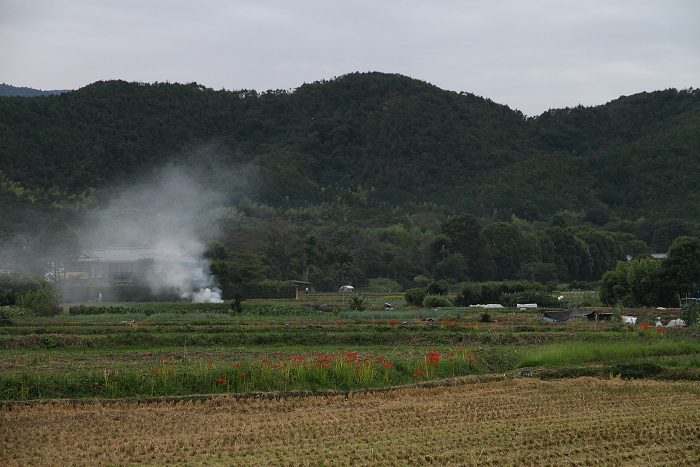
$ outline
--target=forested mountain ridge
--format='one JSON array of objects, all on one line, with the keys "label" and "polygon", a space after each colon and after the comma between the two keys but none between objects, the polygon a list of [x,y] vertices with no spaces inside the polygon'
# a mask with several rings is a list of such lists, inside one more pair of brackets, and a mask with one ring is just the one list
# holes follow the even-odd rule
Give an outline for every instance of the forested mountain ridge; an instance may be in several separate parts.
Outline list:
[{"label": "forested mountain ridge", "polygon": [[6,84],[7,83],[0,83],[0,96],[17,96],[28,97],[43,96],[63,93],[69,90],[52,90],[46,91],[25,87],[18,87]]},{"label": "forested mountain ridge", "polygon": [[355,73],[329,81],[305,84],[293,91],[217,91],[193,84],[99,82],[69,93],[38,98],[0,97],[0,168],[7,182],[59,198],[128,180],[145,169],[173,162],[196,165],[201,162],[200,145],[216,143],[205,157],[230,168],[254,163],[260,178],[251,198],[275,206],[341,201],[356,203],[348,193],[360,193],[365,206],[430,203],[446,214],[468,212],[487,221],[509,220],[513,214],[523,219],[545,221],[560,210],[591,213],[589,221],[601,225],[613,220],[676,218],[700,222],[699,193],[693,179],[700,160],[700,92],[669,90],[624,97],[597,107],[549,110],[534,119],[475,95],[450,92],[405,76],[376,73]]},{"label": "forested mountain ridge", "polygon": [[[666,251],[677,236],[700,236],[700,211],[695,177],[700,161],[700,92],[669,90],[622,97],[599,107],[554,109],[534,118],[475,95],[450,92],[405,76],[376,73],[355,73],[328,81],[305,84],[293,91],[217,91],[195,84],[98,82],[76,91],[46,97],[0,97],[0,265],[33,264],[32,270],[42,271],[37,239],[50,223],[65,226],[83,247],[148,246],[182,227],[208,243],[206,255],[220,283],[238,284],[270,279],[309,279],[326,291],[348,282],[361,285],[374,278],[389,278],[407,288],[429,278],[458,282],[468,280],[532,279],[549,284],[559,281],[596,281],[626,256]],[[138,231],[153,218],[163,223],[153,237],[121,238],[116,227],[134,225]],[[157,170],[168,165],[191,176],[163,182]],[[163,189],[182,182],[182,189],[173,196]],[[168,205],[179,205],[179,211],[167,211]],[[142,198],[125,198],[133,190]]]}]

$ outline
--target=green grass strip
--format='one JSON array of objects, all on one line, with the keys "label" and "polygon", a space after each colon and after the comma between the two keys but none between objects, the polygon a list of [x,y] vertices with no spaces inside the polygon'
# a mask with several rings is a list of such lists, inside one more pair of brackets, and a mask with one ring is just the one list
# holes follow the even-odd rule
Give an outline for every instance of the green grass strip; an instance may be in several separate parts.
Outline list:
[{"label": "green grass strip", "polygon": [[589,342],[573,341],[540,346],[526,351],[516,367],[549,367],[594,364],[611,364],[652,357],[690,355],[700,353],[700,344],[666,340],[653,342],[635,341],[600,342]]}]

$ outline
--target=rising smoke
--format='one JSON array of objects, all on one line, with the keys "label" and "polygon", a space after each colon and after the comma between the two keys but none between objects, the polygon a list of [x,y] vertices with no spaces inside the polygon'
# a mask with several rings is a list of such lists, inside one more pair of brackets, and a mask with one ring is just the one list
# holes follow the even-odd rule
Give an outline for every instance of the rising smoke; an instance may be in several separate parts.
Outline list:
[{"label": "rising smoke", "polygon": [[[212,177],[205,178],[189,169],[181,167],[169,167],[154,173],[140,182],[116,191],[117,195],[103,208],[90,215],[82,235],[83,247],[89,249],[120,247],[152,248],[160,258],[167,257],[180,260],[166,262],[152,261],[139,278],[156,294],[166,290],[176,290],[182,299],[198,302],[222,302],[221,291],[217,288],[204,258],[205,240],[217,237],[217,226],[223,217],[236,217],[238,211],[228,206],[232,183],[238,188],[248,182],[241,178],[227,177],[226,184],[214,183]],[[197,261],[196,266],[187,260],[191,258]]]}]

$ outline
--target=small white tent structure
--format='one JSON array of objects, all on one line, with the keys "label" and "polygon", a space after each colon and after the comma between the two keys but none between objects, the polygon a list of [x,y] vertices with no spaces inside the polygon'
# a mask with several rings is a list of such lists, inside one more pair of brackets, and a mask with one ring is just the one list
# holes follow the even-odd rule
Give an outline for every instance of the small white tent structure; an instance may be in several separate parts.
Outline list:
[{"label": "small white tent structure", "polygon": [[352,292],[354,289],[354,287],[350,285],[345,285],[340,287],[339,292],[343,294],[343,306],[344,304],[344,295],[346,291],[348,292]]}]

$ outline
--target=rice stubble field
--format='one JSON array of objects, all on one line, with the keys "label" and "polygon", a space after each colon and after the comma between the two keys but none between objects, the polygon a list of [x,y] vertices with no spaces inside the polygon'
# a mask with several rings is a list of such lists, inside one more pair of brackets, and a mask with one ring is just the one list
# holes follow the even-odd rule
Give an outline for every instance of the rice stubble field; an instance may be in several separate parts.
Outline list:
[{"label": "rice stubble field", "polygon": [[386,466],[568,465],[700,465],[700,383],[611,379],[580,378],[547,382],[529,378],[508,378],[495,382],[424,388],[400,388],[382,392],[271,399],[237,399],[224,395],[202,402],[92,403],[45,402],[32,405],[5,406],[0,413],[0,464],[10,467],[34,465],[71,466],[128,466],[132,465],[231,466]]}]

